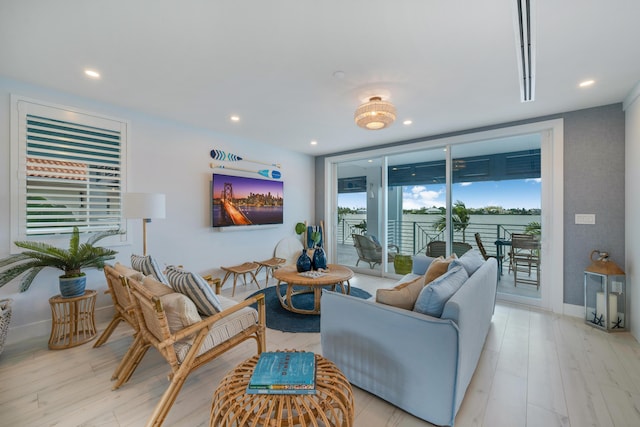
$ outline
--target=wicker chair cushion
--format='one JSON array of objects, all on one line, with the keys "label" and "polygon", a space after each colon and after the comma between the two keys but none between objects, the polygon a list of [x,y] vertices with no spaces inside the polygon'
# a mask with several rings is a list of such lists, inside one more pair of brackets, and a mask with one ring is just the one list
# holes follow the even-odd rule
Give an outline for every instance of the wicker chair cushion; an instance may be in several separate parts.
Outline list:
[{"label": "wicker chair cushion", "polygon": [[200,314],[204,316],[211,316],[223,310],[219,299],[206,281],[200,276],[180,269],[175,267],[168,267],[166,273],[171,286],[175,291],[183,294],[190,298],[195,304]]},{"label": "wicker chair cushion", "polygon": [[131,256],[131,264],[132,268],[143,273],[146,276],[152,275],[155,279],[165,284],[170,284],[155,260],[150,256],[141,256],[133,254]]},{"label": "wicker chair cushion", "polygon": [[[198,353],[199,355],[224,342],[246,329],[258,323],[258,311],[249,307],[245,307],[213,324]],[[176,342],[174,346],[177,358],[180,363],[183,361],[191,347],[191,340]],[[219,295],[220,302],[223,310],[237,304],[237,302]]]},{"label": "wicker chair cushion", "polygon": [[166,294],[160,297],[167,319],[170,331],[174,333],[182,329],[198,322],[202,320],[198,313],[196,306],[189,298],[182,294],[173,291],[172,293]]},{"label": "wicker chair cushion", "polygon": [[153,276],[146,276],[142,282],[143,286],[152,293],[156,296],[161,297],[168,294],[175,293],[175,291],[169,286],[156,280]]},{"label": "wicker chair cushion", "polygon": [[144,279],[144,275],[141,272],[126,266],[116,261],[114,268],[117,272],[123,276],[128,278],[132,278],[138,281],[142,281]]}]

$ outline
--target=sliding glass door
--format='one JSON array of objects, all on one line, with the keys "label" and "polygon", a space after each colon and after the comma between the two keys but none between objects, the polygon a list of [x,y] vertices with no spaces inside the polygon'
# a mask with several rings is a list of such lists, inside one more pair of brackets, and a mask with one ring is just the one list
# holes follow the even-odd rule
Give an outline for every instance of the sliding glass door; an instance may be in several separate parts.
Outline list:
[{"label": "sliding glass door", "polygon": [[[540,125],[522,125],[513,137],[503,130],[480,133],[477,138],[469,136],[406,146],[403,152],[392,148],[379,150],[366,158],[367,153],[345,155],[327,160],[327,171],[333,180],[328,186],[333,194],[327,212],[332,212],[332,236],[337,247],[335,262],[352,267],[357,272],[398,278],[406,272],[403,262],[415,254],[444,255],[455,253],[459,256],[471,248],[498,259],[501,271],[498,290],[498,298],[516,302],[562,310],[562,232],[562,168],[562,125],[554,120]],[[522,237],[531,240],[521,245]],[[554,134],[559,142],[554,145]]]}]

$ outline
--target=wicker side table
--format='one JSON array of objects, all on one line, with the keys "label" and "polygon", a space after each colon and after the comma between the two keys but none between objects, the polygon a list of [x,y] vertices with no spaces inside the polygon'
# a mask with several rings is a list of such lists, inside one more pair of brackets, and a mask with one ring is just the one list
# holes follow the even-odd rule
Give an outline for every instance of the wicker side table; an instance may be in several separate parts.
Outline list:
[{"label": "wicker side table", "polygon": [[95,324],[94,312],[97,291],[93,290],[88,290],[81,296],[69,298],[64,298],[59,295],[50,298],[49,301],[52,312],[52,326],[51,333],[48,345],[50,349],[64,349],[73,347],[89,341],[97,335]]},{"label": "wicker side table", "polygon": [[340,370],[330,361],[316,354],[316,394],[245,394],[248,383],[259,358],[258,354],[243,362],[226,375],[214,393],[210,421],[210,427],[272,426],[277,427],[311,426],[316,427],[324,426],[352,427],[354,418],[354,401],[351,386]]}]

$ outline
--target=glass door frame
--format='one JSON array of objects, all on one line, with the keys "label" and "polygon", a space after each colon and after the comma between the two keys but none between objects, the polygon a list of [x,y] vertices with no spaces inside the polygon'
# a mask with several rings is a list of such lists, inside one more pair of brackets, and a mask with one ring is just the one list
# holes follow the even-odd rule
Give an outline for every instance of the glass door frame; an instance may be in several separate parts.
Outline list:
[{"label": "glass door frame", "polygon": [[[536,306],[558,313],[564,313],[563,264],[564,251],[563,232],[564,211],[563,206],[563,195],[564,177],[563,173],[564,131],[563,119],[549,120],[447,137],[426,139],[419,142],[384,147],[342,155],[328,156],[324,159],[324,171],[325,183],[324,206],[325,227],[328,231],[329,254],[335,254],[337,248],[335,240],[337,212],[337,163],[371,157],[382,157],[384,170],[388,167],[386,156],[403,152],[411,152],[423,149],[443,148],[452,145],[533,133],[541,133],[542,216],[541,256],[545,261],[545,267],[541,272],[541,298],[538,302],[516,296],[498,295],[501,300]],[[383,255],[383,265],[381,275],[387,277],[398,277],[387,273],[386,250],[386,219],[388,215],[385,208],[380,213],[384,230]],[[387,173],[382,173],[381,206],[387,207]],[[450,186],[449,182],[447,194],[447,209],[451,213]],[[448,150],[447,168],[450,168],[450,150]],[[336,262],[334,257],[330,262]]]}]

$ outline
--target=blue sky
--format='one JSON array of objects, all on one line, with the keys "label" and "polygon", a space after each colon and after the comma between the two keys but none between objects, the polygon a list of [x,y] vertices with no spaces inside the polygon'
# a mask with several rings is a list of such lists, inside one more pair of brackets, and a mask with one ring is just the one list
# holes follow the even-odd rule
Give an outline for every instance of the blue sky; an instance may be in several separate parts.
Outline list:
[{"label": "blue sky", "polygon": [[[453,202],[459,200],[464,202],[467,207],[478,208],[489,206],[500,206],[507,209],[514,208],[522,208],[526,209],[541,208],[541,179],[527,179],[525,180],[511,180],[465,183],[453,184],[452,197]],[[403,187],[403,209],[419,209],[423,207],[445,206],[445,186],[440,184],[425,186],[417,185]],[[351,194],[339,194],[338,203],[339,207],[358,208],[366,208],[366,193],[353,193]]]}]

